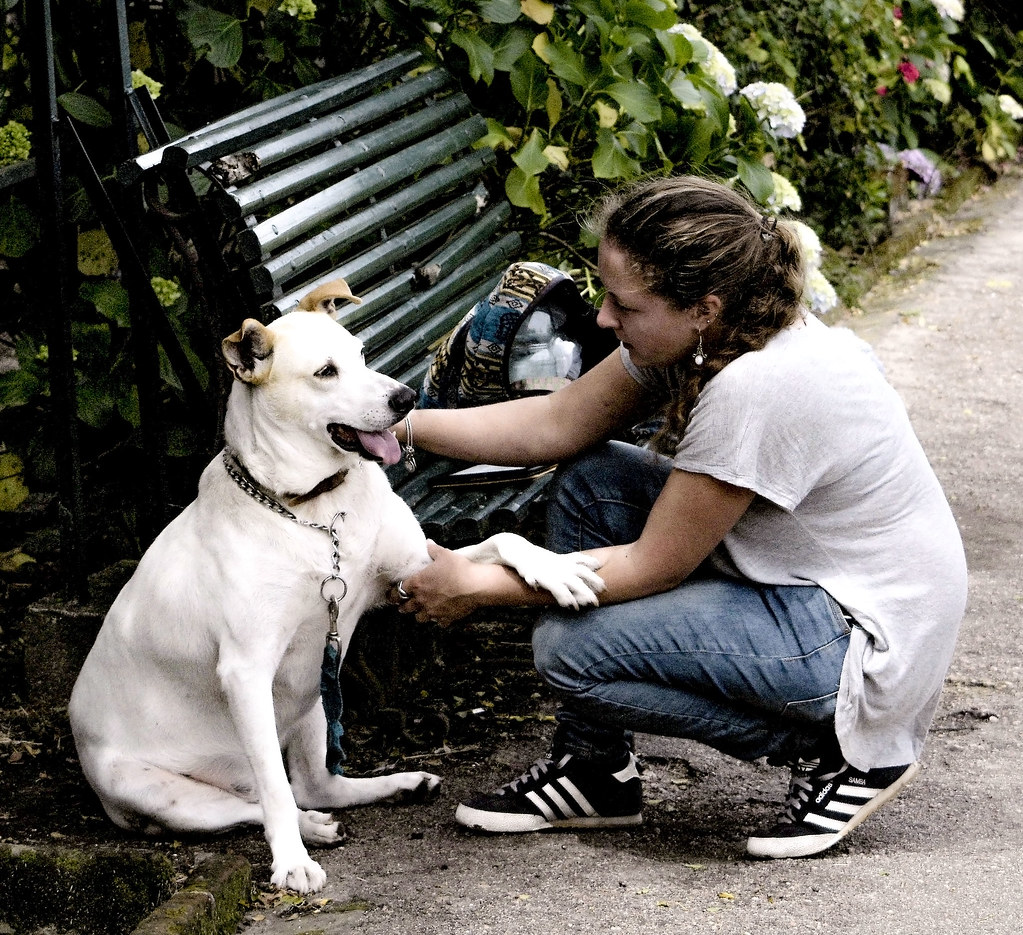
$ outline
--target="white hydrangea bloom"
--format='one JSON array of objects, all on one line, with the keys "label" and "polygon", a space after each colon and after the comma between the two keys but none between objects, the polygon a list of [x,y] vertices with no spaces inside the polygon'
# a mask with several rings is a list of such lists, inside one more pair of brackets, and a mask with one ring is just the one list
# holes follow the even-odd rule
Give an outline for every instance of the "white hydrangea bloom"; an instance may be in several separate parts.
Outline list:
[{"label": "white hydrangea bloom", "polygon": [[789,222],[794,226],[800,242],[805,265],[808,271],[818,268],[822,259],[823,253],[821,242],[815,231],[802,221],[793,220]]},{"label": "white hydrangea bloom", "polygon": [[1013,97],[1007,94],[1003,94],[998,97],[999,106],[1001,110],[1015,121],[1023,120],[1023,106]]},{"label": "white hydrangea bloom", "polygon": [[774,190],[767,200],[767,204],[777,213],[786,209],[799,212],[802,207],[801,197],[793,184],[786,178],[772,171],[771,175],[774,183]]},{"label": "white hydrangea bloom", "polygon": [[668,32],[684,35],[696,49],[703,49],[706,58],[701,63],[704,69],[710,77],[714,79],[722,93],[726,96],[733,94],[737,88],[737,80],[734,68],[723,53],[711,42],[704,37],[695,27],[687,23],[681,23],[669,28]]},{"label": "white hydrangea bloom", "polygon": [[805,300],[813,312],[818,315],[826,313],[838,305],[838,298],[834,288],[819,269],[815,268],[808,273],[804,295]]},{"label": "white hydrangea bloom", "polygon": [[707,72],[713,77],[722,93],[726,96],[733,94],[737,89],[737,82],[735,69],[724,55],[716,47],[712,47],[712,52],[706,67]]},{"label": "white hydrangea bloom", "polygon": [[792,93],[784,84],[773,82],[754,82],[741,89],[741,93],[753,106],[761,122],[766,124],[769,131],[777,138],[793,138],[801,132],[805,123],[805,114]]},{"label": "white hydrangea bloom", "polygon": [[933,0],[931,1],[942,17],[948,18],[957,22],[962,21],[965,14],[964,6],[961,0]]}]

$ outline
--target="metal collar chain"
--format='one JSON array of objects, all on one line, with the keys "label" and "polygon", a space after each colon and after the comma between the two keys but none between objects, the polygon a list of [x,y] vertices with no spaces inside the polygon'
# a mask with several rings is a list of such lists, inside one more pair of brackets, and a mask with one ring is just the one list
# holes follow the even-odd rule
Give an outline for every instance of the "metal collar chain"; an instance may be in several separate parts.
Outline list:
[{"label": "metal collar chain", "polygon": [[342,510],[335,514],[329,525],[302,520],[266,492],[249,474],[230,449],[226,447],[223,452],[223,463],[227,473],[243,492],[259,503],[281,516],[300,525],[326,532],[331,539],[332,551],[332,572],[322,580],[320,588],[321,597],[327,603],[330,626],[328,641],[338,639],[337,622],[340,601],[347,595],[347,584],[340,574],[341,546],[337,526],[346,516]]},{"label": "metal collar chain", "polygon": [[222,456],[225,469],[228,474],[242,490],[252,498],[274,512],[298,524],[326,532],[334,537],[333,531],[333,520],[330,526],[300,519],[291,511],[278,501],[269,495],[248,473],[229,448],[225,448]]}]

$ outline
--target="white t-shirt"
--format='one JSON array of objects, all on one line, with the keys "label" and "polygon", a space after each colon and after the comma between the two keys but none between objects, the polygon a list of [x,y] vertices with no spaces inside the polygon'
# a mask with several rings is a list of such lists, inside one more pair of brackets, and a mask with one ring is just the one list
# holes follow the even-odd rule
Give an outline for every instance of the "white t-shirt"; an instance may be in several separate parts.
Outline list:
[{"label": "white t-shirt", "polygon": [[[846,330],[829,328],[810,315],[803,326],[786,327],[761,350],[738,357],[710,380],[700,394],[673,462],[678,469],[705,474],[755,492],[754,502],[710,558],[718,571],[764,584],[821,586],[856,620],[837,696],[836,729],[845,757],[859,769],[905,764],[918,759],[935,709],[965,607],[967,578],[962,541],[944,494],[911,427],[905,407],[861,341]],[[676,383],[672,371],[635,368],[622,348],[626,368],[640,384],[661,396]]]}]

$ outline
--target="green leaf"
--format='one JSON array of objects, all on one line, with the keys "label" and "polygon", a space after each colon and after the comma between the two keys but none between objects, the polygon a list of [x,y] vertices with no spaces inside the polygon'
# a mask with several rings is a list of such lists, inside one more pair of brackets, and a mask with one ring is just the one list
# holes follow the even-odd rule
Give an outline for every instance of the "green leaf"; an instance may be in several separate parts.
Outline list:
[{"label": "green leaf", "polygon": [[688,77],[679,72],[666,84],[672,94],[682,105],[686,109],[701,113],[705,112],[706,106],[703,97],[698,89]]},{"label": "green leaf", "polygon": [[285,44],[275,37],[267,37],[262,42],[264,56],[272,63],[279,63],[283,61],[285,56]]},{"label": "green leaf", "polygon": [[0,410],[21,406],[29,404],[42,388],[42,383],[36,376],[24,369],[0,373]]},{"label": "green leaf", "polygon": [[108,236],[102,228],[82,231],[79,235],[77,243],[78,269],[85,276],[103,276],[112,274],[117,268],[118,260],[116,253]]},{"label": "green leaf", "polygon": [[529,53],[534,34],[528,29],[521,27],[511,27],[500,39],[494,49],[494,71],[509,71],[524,56]]},{"label": "green leaf", "polygon": [[661,116],[661,106],[657,98],[647,86],[638,81],[630,82],[620,81],[603,90],[616,101],[621,108],[637,120],[646,123],[652,123],[658,121]]},{"label": "green leaf", "polygon": [[594,176],[598,178],[611,179],[624,179],[633,178],[639,175],[641,169],[640,164],[629,156],[615,134],[610,129],[599,129],[597,136],[598,144],[591,160]]},{"label": "green leaf", "polygon": [[543,151],[547,144],[539,130],[534,129],[527,141],[512,157],[513,161],[525,175],[530,176],[538,175],[550,165],[550,161]]},{"label": "green leaf", "polygon": [[686,37],[680,33],[670,33],[659,29],[655,34],[664,51],[668,64],[680,68],[690,63],[693,59],[694,51],[692,45]]},{"label": "green leaf", "polygon": [[7,574],[16,573],[24,564],[35,563],[36,560],[31,556],[16,549],[0,553],[0,573],[5,573]]},{"label": "green leaf", "polygon": [[483,80],[489,86],[493,80],[495,52],[491,46],[475,34],[459,29],[451,32],[451,42],[465,51],[468,57],[471,77],[475,81]]},{"label": "green leaf", "polygon": [[242,23],[237,18],[191,3],[182,16],[186,26],[186,32],[189,40],[195,49],[203,54],[215,67],[232,68],[237,64],[241,57],[243,49]]},{"label": "green leaf", "polygon": [[58,101],[61,107],[72,117],[79,122],[86,125],[101,128],[111,127],[112,119],[108,110],[98,101],[92,97],[75,92],[68,92],[58,96]]},{"label": "green leaf", "polygon": [[23,463],[18,456],[10,452],[0,452],[0,511],[13,511],[25,500],[29,492],[23,481]]},{"label": "green leaf", "polygon": [[951,87],[945,82],[935,78],[927,78],[923,80],[923,84],[936,100],[942,104],[949,104],[951,100]]},{"label": "green leaf", "polygon": [[26,204],[13,194],[4,204],[0,205],[0,255],[15,258],[23,256],[38,242],[40,233],[39,223],[36,213],[30,210]]},{"label": "green leaf", "polygon": [[486,146],[494,150],[503,149],[510,149],[514,148],[514,140],[503,125],[492,118],[487,118],[487,133],[474,144],[478,147]]},{"label": "green leaf", "polygon": [[762,204],[766,203],[767,199],[774,191],[774,184],[770,170],[761,163],[749,159],[740,155],[737,158],[738,175],[741,181],[756,201]]},{"label": "green leaf", "polygon": [[717,121],[709,116],[699,120],[692,121],[689,126],[684,149],[684,158],[691,166],[699,166],[705,164],[712,149],[714,135],[718,129]]},{"label": "green leaf", "polygon": [[546,206],[540,191],[538,176],[528,176],[517,167],[510,171],[505,181],[505,193],[511,203],[518,207],[527,208],[539,215],[546,215]]},{"label": "green leaf", "polygon": [[79,417],[89,426],[93,428],[102,428],[109,424],[116,410],[116,401],[106,387],[93,379],[86,383],[81,383],[77,388],[77,404]]},{"label": "green leaf", "polygon": [[635,54],[646,50],[651,44],[650,34],[648,30],[637,28],[625,28],[617,26],[609,31],[608,40],[611,44]]},{"label": "green leaf", "polygon": [[677,22],[677,16],[675,4],[666,0],[631,0],[625,4],[625,20],[646,26],[652,29],[666,30]]},{"label": "green leaf", "polygon": [[547,71],[542,61],[530,51],[519,59],[509,73],[509,78],[512,91],[516,99],[528,115],[538,109],[545,107],[548,101]]},{"label": "green leaf", "polygon": [[585,87],[590,83],[590,78],[587,72],[583,58],[572,46],[564,42],[553,42],[548,45],[547,52],[551,69],[557,77],[570,84]]},{"label": "green leaf", "polygon": [[128,388],[128,392],[120,396],[117,401],[117,410],[122,419],[131,426],[136,429],[140,427],[141,423],[141,419],[138,394],[138,388],[133,385]]},{"label": "green leaf", "polygon": [[127,291],[121,283],[110,280],[83,284],[80,289],[80,294],[82,298],[94,305],[101,315],[118,326],[124,328],[130,327],[129,298]]},{"label": "green leaf", "polygon": [[521,11],[519,0],[484,0],[479,6],[479,13],[485,21],[500,24],[509,24],[518,19]]}]

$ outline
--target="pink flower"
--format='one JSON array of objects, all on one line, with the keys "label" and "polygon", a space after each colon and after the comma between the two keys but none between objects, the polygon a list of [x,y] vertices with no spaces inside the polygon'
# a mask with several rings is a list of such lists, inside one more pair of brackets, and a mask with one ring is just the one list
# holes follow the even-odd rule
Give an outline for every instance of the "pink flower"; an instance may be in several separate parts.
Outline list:
[{"label": "pink flower", "polygon": [[897,69],[904,79],[907,84],[914,84],[920,77],[920,73],[917,67],[911,62],[905,60],[897,66]]},{"label": "pink flower", "polygon": [[883,97],[889,92],[887,86],[879,86],[876,90],[877,95]]},{"label": "pink flower", "polygon": [[901,21],[903,17],[903,12],[901,6],[895,6],[892,11],[893,17],[896,21]]}]

